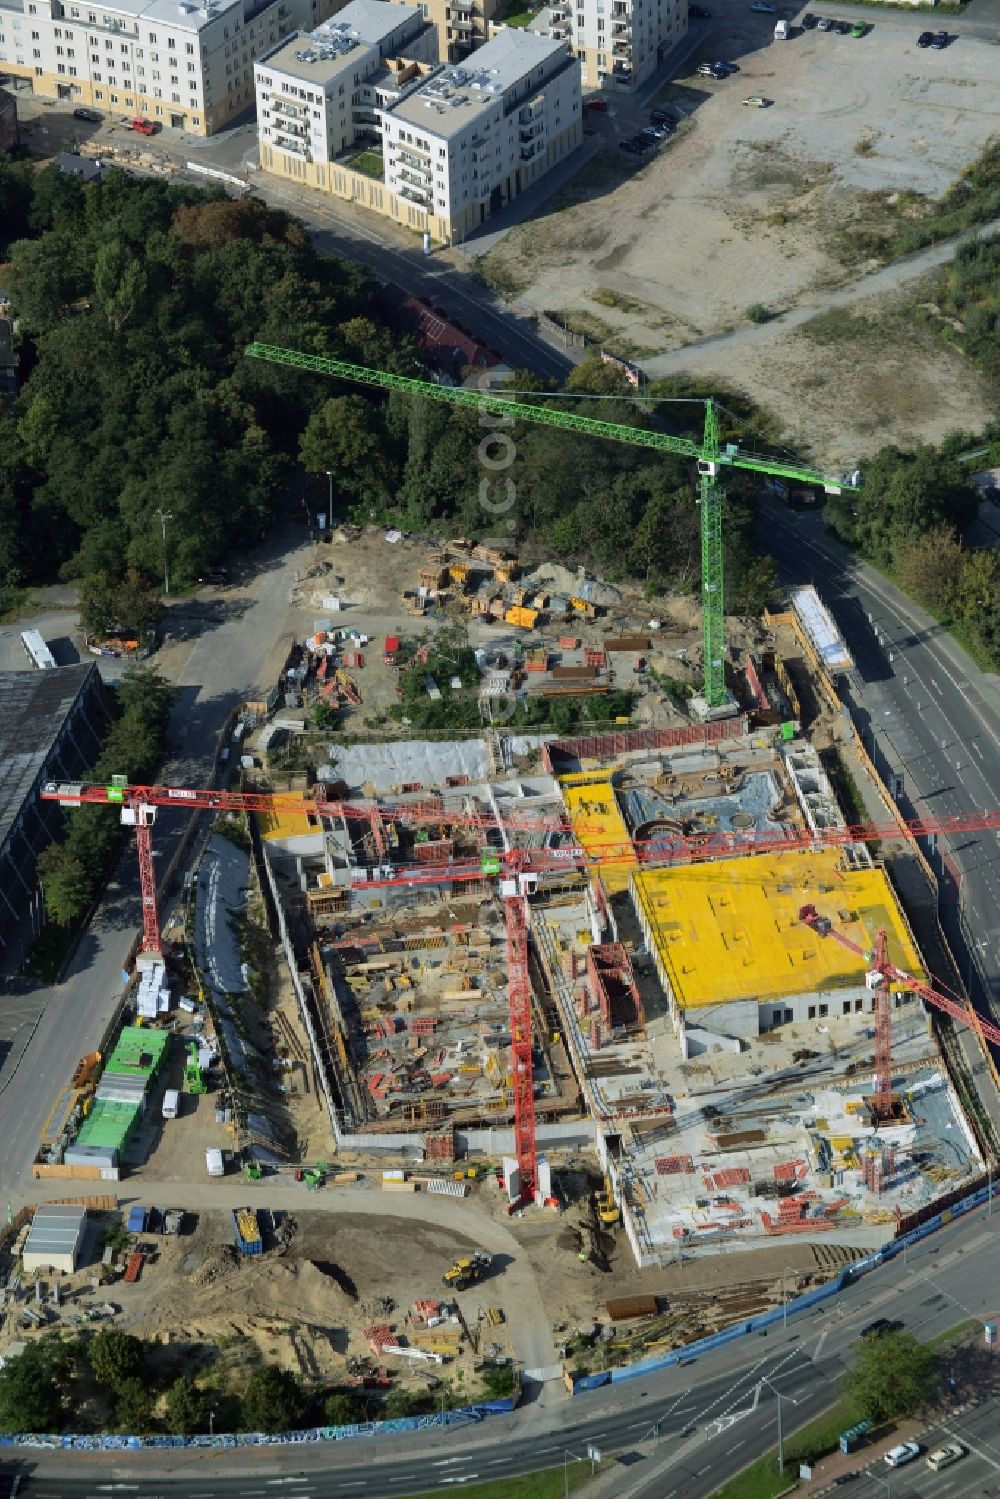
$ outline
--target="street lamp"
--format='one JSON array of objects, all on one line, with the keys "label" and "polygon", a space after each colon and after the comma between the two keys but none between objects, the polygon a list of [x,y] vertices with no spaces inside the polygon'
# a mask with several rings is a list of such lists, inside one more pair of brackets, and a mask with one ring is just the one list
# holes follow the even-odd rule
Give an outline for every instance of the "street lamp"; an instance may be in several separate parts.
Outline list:
[{"label": "street lamp", "polygon": [[788,1395],[782,1395],[767,1377],[763,1377],[760,1383],[767,1384],[774,1394],[777,1400],[778,1450],[779,1472],[783,1473],[784,1467],[783,1432],[781,1403],[782,1399],[790,1400],[793,1405],[797,1405],[799,1401]]},{"label": "street lamp", "polygon": [[786,1284],[786,1276],[790,1275],[797,1276],[798,1272],[790,1267],[785,1267],[781,1273],[782,1298],[783,1320],[783,1330],[787,1330],[787,1307]]},{"label": "street lamp", "polygon": [[327,470],[326,472],[329,483],[329,505],[327,521],[328,527],[332,531],[333,494],[333,471]]},{"label": "street lamp", "polygon": [[166,535],[166,526],[167,522],[173,519],[173,513],[169,512],[165,512],[158,508],[156,512],[161,521],[161,525],[163,548],[164,576],[165,586],[164,591],[166,596],[169,596],[169,580]]},{"label": "street lamp", "polygon": [[210,1437],[214,1437],[214,1426],[215,1412],[214,1408],[210,1408],[208,1414],[209,1414],[210,1428]]}]

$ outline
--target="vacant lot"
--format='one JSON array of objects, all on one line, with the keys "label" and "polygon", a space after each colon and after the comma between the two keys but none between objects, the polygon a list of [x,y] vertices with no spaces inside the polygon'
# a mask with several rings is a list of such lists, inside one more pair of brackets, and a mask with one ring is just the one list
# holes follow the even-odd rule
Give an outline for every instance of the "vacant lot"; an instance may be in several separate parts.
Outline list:
[{"label": "vacant lot", "polygon": [[[653,357],[741,327],[754,304],[775,313],[821,297],[863,273],[856,235],[901,211],[897,194],[939,194],[965,165],[974,160],[1000,123],[1000,52],[986,42],[959,38],[944,52],[917,49],[915,39],[927,18],[859,10],[872,29],[864,39],[796,29],[787,44],[769,41],[772,17],[751,15],[741,2],[716,11],[715,30],[690,63],[691,75],[662,91],[659,102],[673,103],[686,118],[672,141],[644,166],[616,148],[616,136],[631,134],[644,115],[621,104],[594,125],[605,138],[603,151],[539,218],[513,231],[488,254],[486,272],[520,288],[519,304],[560,314],[585,334],[657,368]],[[908,432],[928,419],[948,425],[975,418],[982,404],[974,376],[946,379],[947,411],[943,411],[932,344],[916,350],[917,366],[903,417]],[[784,416],[803,406],[800,380],[817,356],[808,340],[788,339],[771,376]],[[712,350],[714,373],[753,385],[757,364],[721,340]],[[695,76],[697,61],[713,57],[732,59],[742,71],[721,83]],[[774,101],[767,109],[745,109],[741,101],[752,94]],[[852,452],[868,445],[860,431],[846,443]]]}]

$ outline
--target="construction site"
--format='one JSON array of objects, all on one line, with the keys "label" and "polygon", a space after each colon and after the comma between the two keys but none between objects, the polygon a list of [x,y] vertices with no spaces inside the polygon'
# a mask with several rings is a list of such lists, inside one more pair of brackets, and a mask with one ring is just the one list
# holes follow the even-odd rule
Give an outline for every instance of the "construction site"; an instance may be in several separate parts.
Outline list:
[{"label": "construction site", "polygon": [[[233,718],[212,787],[46,784],[41,796],[68,806],[109,803],[135,833],[144,906],[127,1029],[83,1065],[40,1149],[35,1176],[123,1179],[204,1208],[214,1184],[191,1179],[242,1171],[260,1204],[221,1228],[210,1211],[195,1257],[166,1244],[151,1259],[164,1279],[156,1331],[182,1277],[193,1323],[219,1333],[214,1287],[236,1281],[262,1307],[252,1337],[314,1379],[383,1379],[391,1356],[408,1368],[482,1356],[550,1367],[551,1338],[576,1368],[690,1340],[824,1278],[981,1177],[988,1146],[969,1083],[969,1061],[1000,1033],[973,1013],[952,971],[921,956],[893,852],[952,824],[903,823],[837,696],[852,659],[814,588],[794,589],[786,612],[738,622],[722,614],[719,469],[724,463],[815,482],[815,473],[721,450],[709,403],[704,443],[639,433],[698,459],[703,530],[704,608],[663,605],[555,567],[525,569],[506,549],[347,531],[320,545],[294,599],[312,623],[291,639],[274,691]],[[160,807],[212,814],[168,941],[160,930],[152,838]],[[522,715],[526,700],[618,693],[628,679],[628,712],[582,719],[571,733]],[[285,1194],[312,1190],[333,1207],[344,1253],[314,1251]],[[327,1282],[354,1287],[337,1337],[279,1339],[283,1296],[292,1324],[328,1328]],[[421,738],[409,716],[418,698],[456,712]],[[429,1235],[430,1255],[411,1263],[416,1235]],[[377,1287],[368,1257],[380,1237]]]}]

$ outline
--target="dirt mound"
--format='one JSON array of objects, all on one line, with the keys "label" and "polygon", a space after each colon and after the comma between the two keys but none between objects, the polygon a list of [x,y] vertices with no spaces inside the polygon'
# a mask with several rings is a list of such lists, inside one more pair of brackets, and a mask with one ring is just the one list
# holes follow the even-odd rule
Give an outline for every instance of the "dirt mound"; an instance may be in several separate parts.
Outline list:
[{"label": "dirt mound", "polygon": [[234,1247],[229,1245],[215,1245],[209,1249],[201,1263],[190,1276],[192,1284],[199,1287],[206,1287],[222,1279],[228,1279],[239,1267],[239,1257]]}]

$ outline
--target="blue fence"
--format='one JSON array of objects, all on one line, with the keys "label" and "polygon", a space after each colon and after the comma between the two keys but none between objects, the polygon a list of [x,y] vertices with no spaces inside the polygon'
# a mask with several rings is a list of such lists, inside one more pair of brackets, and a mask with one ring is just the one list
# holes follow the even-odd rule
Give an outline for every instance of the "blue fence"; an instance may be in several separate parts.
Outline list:
[{"label": "blue fence", "polygon": [[276,1434],[257,1433],[181,1436],[132,1436],[76,1434],[46,1435],[26,1434],[0,1435],[0,1447],[18,1447],[89,1451],[114,1451],[146,1449],[193,1448],[213,1449],[270,1446],[337,1441],[351,1438],[398,1434],[423,1429],[477,1424],[491,1416],[510,1413],[514,1409],[515,1399],[511,1397],[438,1413],[363,1424],[315,1428]]},{"label": "blue fence", "polygon": [[643,1376],[678,1365],[749,1334],[764,1330],[833,1296],[858,1279],[966,1213],[987,1202],[990,1188],[984,1187],[969,1195],[907,1234],[889,1242],[870,1255],[849,1265],[831,1282],[787,1303],[787,1307],[779,1307],[706,1338],[631,1364],[585,1376],[573,1383],[574,1395]]}]

